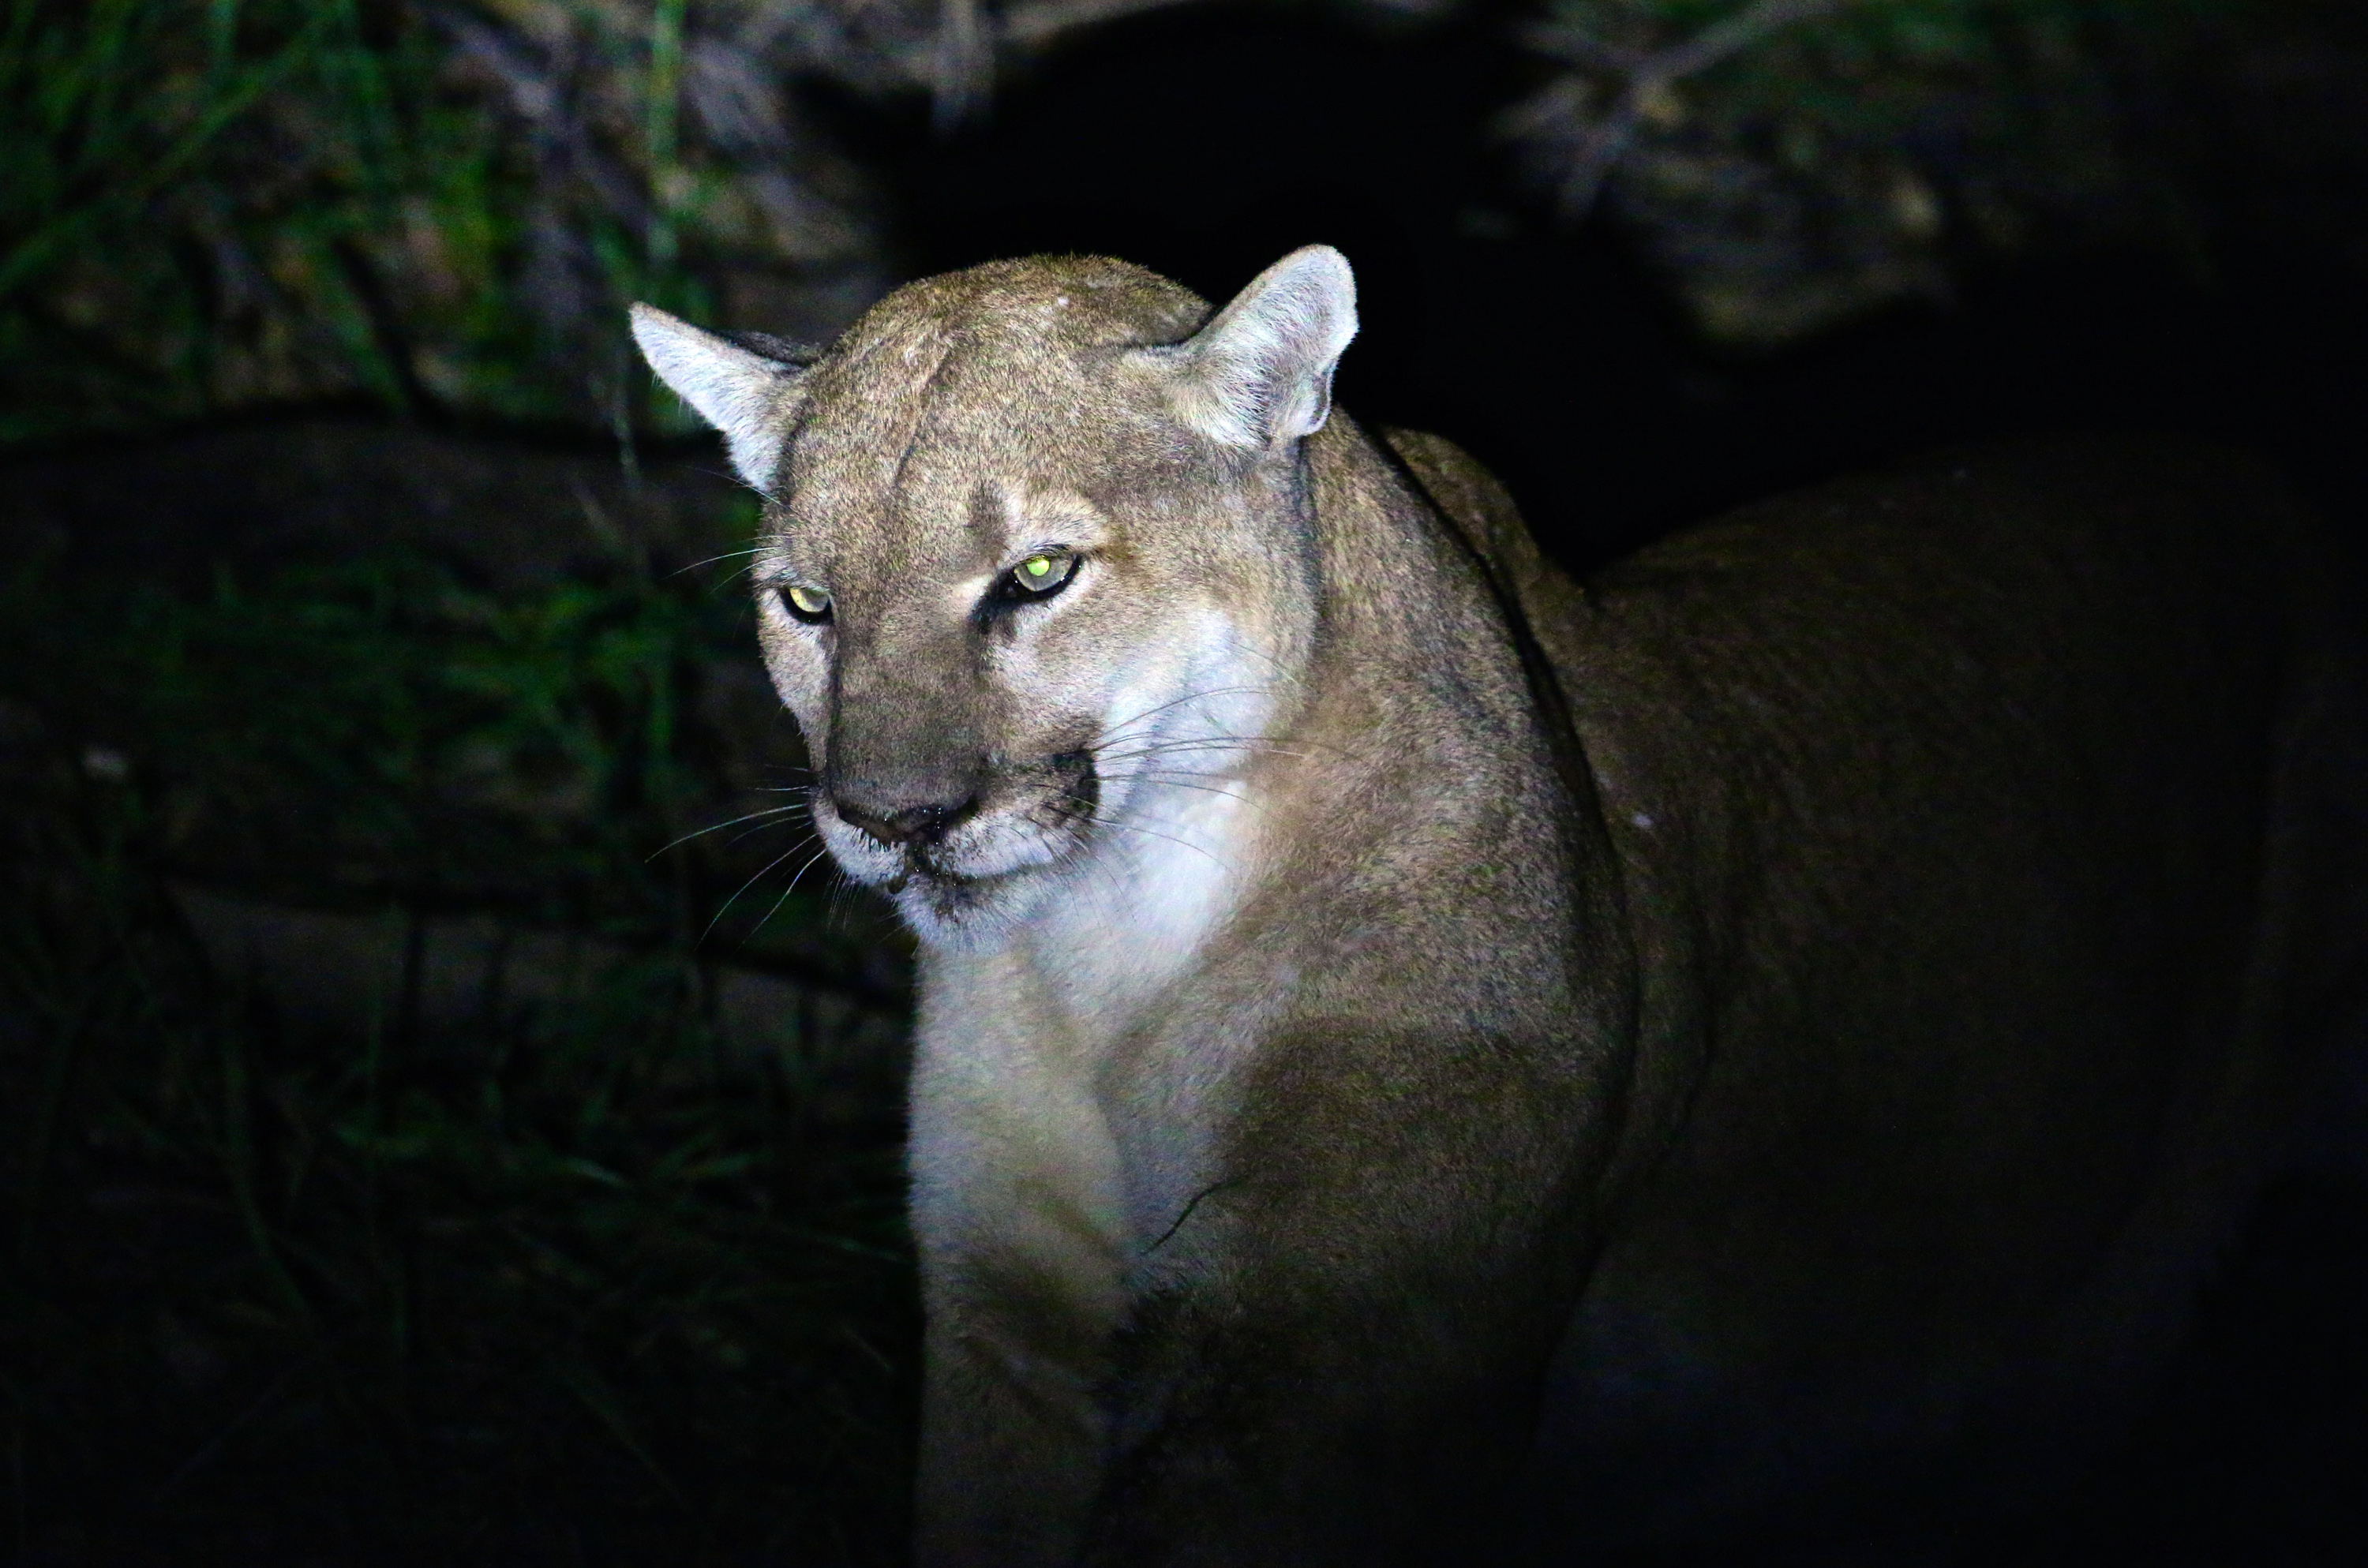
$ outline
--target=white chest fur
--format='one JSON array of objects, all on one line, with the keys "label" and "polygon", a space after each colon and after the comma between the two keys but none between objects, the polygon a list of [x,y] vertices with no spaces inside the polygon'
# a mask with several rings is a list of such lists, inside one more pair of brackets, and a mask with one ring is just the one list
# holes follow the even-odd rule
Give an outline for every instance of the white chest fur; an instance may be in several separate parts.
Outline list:
[{"label": "white chest fur", "polygon": [[1051,991],[1055,1003],[1081,1032],[1108,1040],[1126,1031],[1199,955],[1207,937],[1229,915],[1254,838],[1248,830],[1255,810],[1241,781],[1222,778],[1134,781],[1126,815],[1108,827],[1108,841],[1060,897],[1049,901],[1020,940],[1028,960]]},{"label": "white chest fur", "polygon": [[1222,1077],[1228,1040],[1190,1028],[1161,1042],[1159,1114],[1145,1118],[1108,1103],[1110,1055],[1135,1029],[1162,1023],[1163,1010],[1232,911],[1255,849],[1257,807],[1239,782],[1212,777],[1189,786],[1133,783],[1123,815],[1009,940],[987,950],[929,954],[925,960],[915,1076],[911,1153],[916,1230],[932,1274],[950,1278],[1014,1267],[1055,1289],[1084,1314],[1113,1327],[1122,1308],[1123,1278],[1144,1245],[1144,1232],[1202,1176],[1212,1131],[1196,1112],[1209,1085]]}]

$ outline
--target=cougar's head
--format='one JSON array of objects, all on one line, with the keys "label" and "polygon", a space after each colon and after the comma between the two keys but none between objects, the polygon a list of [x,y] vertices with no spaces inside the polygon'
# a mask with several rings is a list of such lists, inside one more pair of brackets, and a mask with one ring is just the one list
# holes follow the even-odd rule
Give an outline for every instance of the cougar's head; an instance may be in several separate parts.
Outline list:
[{"label": "cougar's head", "polygon": [[735,468],[766,496],[767,532],[756,559],[762,642],[774,682],[803,729],[817,772],[814,820],[840,865],[857,881],[886,888],[925,940],[965,945],[992,937],[1108,847],[1158,840],[1162,817],[1245,767],[1292,704],[1315,624],[1315,543],[1299,443],[1326,422],[1333,367],[1355,329],[1353,279],[1338,252],[1315,246],[1287,256],[1212,317],[1198,297],[1140,268],[1100,258],[1041,258],[994,264],[911,285],[888,297],[818,358],[763,337],[725,338],[636,305],[633,332],[655,373],[726,436]]}]

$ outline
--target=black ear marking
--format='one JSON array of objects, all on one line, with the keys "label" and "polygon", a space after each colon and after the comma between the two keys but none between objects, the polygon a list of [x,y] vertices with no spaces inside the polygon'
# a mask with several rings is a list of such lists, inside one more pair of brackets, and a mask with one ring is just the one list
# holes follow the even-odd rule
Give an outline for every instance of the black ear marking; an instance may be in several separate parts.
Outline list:
[{"label": "black ear marking", "polygon": [[802,369],[809,368],[818,361],[825,351],[823,346],[782,337],[771,334],[750,330],[727,330],[717,335],[740,347],[782,366]]}]

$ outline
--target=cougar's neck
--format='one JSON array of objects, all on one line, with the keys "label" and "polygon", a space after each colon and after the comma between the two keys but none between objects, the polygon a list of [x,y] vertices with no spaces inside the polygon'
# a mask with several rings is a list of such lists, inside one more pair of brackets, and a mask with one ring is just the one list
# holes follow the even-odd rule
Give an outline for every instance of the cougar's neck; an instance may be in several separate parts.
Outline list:
[{"label": "cougar's neck", "polygon": [[1534,733],[1531,698],[1478,562],[1360,429],[1339,414],[1304,449],[1304,525],[1314,532],[1315,604],[1304,659],[1285,669],[1265,653],[1214,648],[1195,683],[1212,688],[1281,683],[1288,688],[1272,722],[1244,743],[1224,772],[1139,785],[1091,858],[1016,932],[1011,953],[1042,978],[1059,1009],[1088,1040],[1122,1034],[1225,944],[1227,928],[1252,908],[1292,926],[1291,906],[1327,898],[1326,887],[1402,846],[1503,808],[1508,795],[1536,791],[1539,760],[1502,738]]},{"label": "cougar's neck", "polygon": [[1308,444],[1321,579],[1319,623],[1305,676],[1305,710],[1293,728],[1307,745],[1324,748],[1335,760],[1314,782],[1353,792],[1333,802],[1342,846],[1387,841],[1425,826],[1458,822],[1472,806],[1533,805],[1553,759],[1540,745],[1539,703],[1523,667],[1518,607],[1500,600],[1485,561],[1384,451],[1344,415],[1338,415]]}]

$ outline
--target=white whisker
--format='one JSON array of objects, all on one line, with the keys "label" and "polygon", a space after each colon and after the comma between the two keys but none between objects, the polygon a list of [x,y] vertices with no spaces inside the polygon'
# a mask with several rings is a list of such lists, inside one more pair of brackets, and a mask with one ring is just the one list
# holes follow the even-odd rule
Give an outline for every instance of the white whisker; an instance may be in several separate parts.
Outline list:
[{"label": "white whisker", "polygon": [[[787,824],[781,822],[768,822],[746,830],[726,842],[726,847],[734,846],[774,827]],[[807,811],[810,818],[810,809],[803,807],[784,809],[794,811]]]},{"label": "white whisker", "polygon": [[804,875],[825,856],[829,853],[826,842],[798,869],[773,904],[743,938],[741,946],[745,948],[780,911]]},{"label": "white whisker", "polygon": [[1277,744],[1249,737],[1212,736],[1145,743],[1132,749],[1099,751],[1094,754],[1097,763],[1106,760],[1120,761],[1172,752],[1241,750],[1285,756],[1299,760],[1315,760],[1311,755]]},{"label": "white whisker", "polygon": [[1090,804],[1072,791],[1064,791],[1067,797],[1088,808],[1083,814],[1083,820],[1098,827],[1107,827],[1137,833],[1171,843],[1201,855],[1222,869],[1230,871],[1233,868],[1224,860],[1205,847],[1176,835],[1163,833],[1136,824],[1100,815],[1091,810]]},{"label": "white whisker", "polygon": [[765,546],[758,544],[738,550],[725,551],[685,565],[667,574],[670,577],[679,576],[721,562],[757,554]]},{"label": "white whisker", "polygon": [[1267,687],[1244,685],[1212,688],[1188,693],[1145,710],[1125,720],[1106,727],[1087,749],[1117,740],[1131,727],[1160,713],[1189,702],[1230,695],[1265,695]]},{"label": "white whisker", "polygon": [[1141,770],[1119,776],[1130,781],[1139,781],[1156,786],[1195,790],[1222,796],[1247,804],[1249,797],[1236,790],[1188,775],[1180,775],[1160,770]]},{"label": "white whisker", "polygon": [[703,944],[734,903],[765,875],[793,854],[800,846],[793,846],[756,872],[721,906],[703,930],[700,938],[700,944]]},{"label": "white whisker", "polygon": [[746,823],[811,810],[810,804],[800,802],[750,813],[695,830],[676,839],[646,858],[645,863],[693,839]]}]

